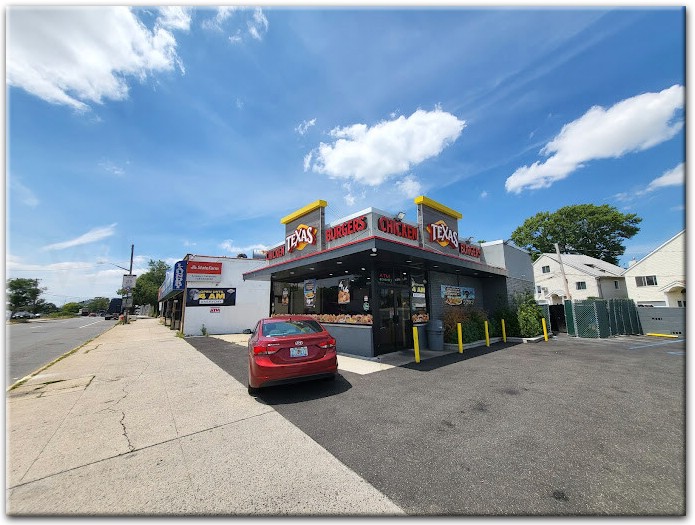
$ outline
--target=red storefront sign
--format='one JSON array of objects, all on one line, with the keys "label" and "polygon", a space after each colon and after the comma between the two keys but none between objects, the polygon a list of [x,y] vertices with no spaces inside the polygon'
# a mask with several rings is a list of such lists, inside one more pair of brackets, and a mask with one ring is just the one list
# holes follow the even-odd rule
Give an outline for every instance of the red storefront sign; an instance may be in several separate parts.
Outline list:
[{"label": "red storefront sign", "polygon": [[218,275],[222,275],[222,262],[187,261],[187,274],[195,274]]},{"label": "red storefront sign", "polygon": [[326,230],[325,238],[326,242],[331,242],[364,230],[367,228],[367,216],[363,216],[345,222]]},{"label": "red storefront sign", "polygon": [[377,226],[380,231],[408,239],[413,240],[418,240],[418,230],[417,228],[401,222],[394,219],[390,219],[383,216],[379,218]]}]

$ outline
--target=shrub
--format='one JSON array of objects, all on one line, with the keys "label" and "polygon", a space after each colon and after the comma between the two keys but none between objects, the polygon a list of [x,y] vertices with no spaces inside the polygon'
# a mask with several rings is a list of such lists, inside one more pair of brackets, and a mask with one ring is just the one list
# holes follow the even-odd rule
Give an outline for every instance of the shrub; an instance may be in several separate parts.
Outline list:
[{"label": "shrub", "polygon": [[513,308],[505,304],[506,305],[499,306],[492,315],[491,324],[491,337],[493,332],[495,337],[502,337],[501,320],[504,320],[505,324],[506,337],[520,337],[520,332],[516,308]]},{"label": "shrub", "polygon": [[468,343],[484,339],[485,335],[484,323],[487,319],[487,314],[480,308],[468,306],[451,306],[445,308],[443,317],[444,333],[444,343],[458,344],[457,324],[461,322],[462,338],[464,343]]},{"label": "shrub", "polygon": [[518,320],[521,337],[534,337],[543,333],[542,320],[544,316],[541,309],[532,298],[526,299],[518,305]]}]

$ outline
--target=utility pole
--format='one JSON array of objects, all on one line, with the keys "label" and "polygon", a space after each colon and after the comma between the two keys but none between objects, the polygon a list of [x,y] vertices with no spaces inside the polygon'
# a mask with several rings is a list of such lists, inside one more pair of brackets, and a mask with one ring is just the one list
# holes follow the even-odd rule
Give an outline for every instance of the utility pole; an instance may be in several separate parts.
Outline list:
[{"label": "utility pole", "polygon": [[[129,276],[132,276],[133,260],[134,248],[134,244],[131,244],[131,253],[130,257]],[[126,304],[130,304],[130,301],[132,301],[132,289],[127,291],[126,300]],[[125,313],[125,318],[124,320],[126,324],[130,321],[128,320],[129,314],[130,306],[126,306]]]},{"label": "utility pole", "polygon": [[567,299],[571,300],[571,295],[569,291],[569,288],[566,276],[564,271],[564,267],[561,256],[558,243],[554,244],[559,263],[566,294]]}]

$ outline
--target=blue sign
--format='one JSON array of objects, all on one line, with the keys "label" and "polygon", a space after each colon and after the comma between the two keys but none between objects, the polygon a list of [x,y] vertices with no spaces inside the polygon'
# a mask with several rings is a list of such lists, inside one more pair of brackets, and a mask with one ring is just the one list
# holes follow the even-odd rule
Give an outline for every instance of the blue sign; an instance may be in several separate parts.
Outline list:
[{"label": "blue sign", "polygon": [[167,270],[163,284],[159,287],[158,300],[162,300],[175,291],[181,291],[185,288],[186,282],[186,261],[178,261],[174,266],[174,270]]},{"label": "blue sign", "polygon": [[186,268],[187,266],[186,261],[181,260],[174,264],[173,283],[173,290],[182,290],[185,288],[186,280]]}]

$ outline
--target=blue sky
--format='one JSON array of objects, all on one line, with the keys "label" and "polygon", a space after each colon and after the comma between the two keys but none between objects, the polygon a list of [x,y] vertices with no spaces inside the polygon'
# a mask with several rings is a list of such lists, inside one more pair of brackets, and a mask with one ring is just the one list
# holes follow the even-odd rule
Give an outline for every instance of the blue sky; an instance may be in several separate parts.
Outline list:
[{"label": "blue sky", "polygon": [[462,213],[459,235],[480,240],[506,239],[529,216],[577,203],[608,204],[643,218],[639,234],[627,242],[621,264],[642,257],[685,227],[684,155],[685,11],[679,8],[506,8],[476,9],[469,7],[427,8],[174,8],[140,7],[8,8],[6,58],[7,86],[7,213],[6,276],[40,278],[47,300],[57,304],[99,296],[114,297],[124,272],[112,264],[128,267],[131,243],[135,246],[134,274],[144,272],[150,259],[173,263],[188,253],[231,256],[281,243],[285,231],[280,218],[318,199],[326,199],[329,222],[370,206],[394,212],[406,210],[406,221],[417,221],[413,198],[423,194]]}]

